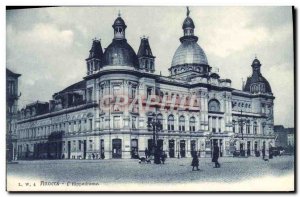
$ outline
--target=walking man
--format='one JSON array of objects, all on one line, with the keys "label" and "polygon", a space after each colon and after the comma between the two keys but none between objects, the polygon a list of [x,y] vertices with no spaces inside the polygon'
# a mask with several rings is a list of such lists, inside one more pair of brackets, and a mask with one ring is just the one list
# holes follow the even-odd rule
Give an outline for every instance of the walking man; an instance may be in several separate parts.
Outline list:
[{"label": "walking man", "polygon": [[164,164],[166,159],[166,155],[167,156],[163,150],[161,153],[161,160],[162,164]]},{"label": "walking man", "polygon": [[215,142],[213,150],[213,155],[212,162],[216,163],[215,164],[215,168],[220,168],[220,165],[218,161],[220,150],[219,152],[219,148],[217,144]]},{"label": "walking man", "polygon": [[192,167],[192,171],[194,171],[195,166],[196,168],[196,170],[199,171],[200,170],[199,167],[199,160],[197,154],[193,154],[192,165],[191,163]]}]

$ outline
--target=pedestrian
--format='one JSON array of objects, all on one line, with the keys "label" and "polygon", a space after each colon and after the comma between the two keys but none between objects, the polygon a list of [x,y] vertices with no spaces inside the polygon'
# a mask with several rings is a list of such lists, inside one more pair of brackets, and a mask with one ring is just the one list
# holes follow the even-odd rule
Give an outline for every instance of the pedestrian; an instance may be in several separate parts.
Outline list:
[{"label": "pedestrian", "polygon": [[195,166],[197,169],[195,170],[199,171],[200,170],[199,167],[199,160],[197,154],[193,154],[192,165],[191,163],[192,167],[192,171],[194,171]]},{"label": "pedestrian", "polygon": [[94,161],[95,157],[95,154],[93,152],[92,154],[92,158]]},{"label": "pedestrian", "polygon": [[164,164],[166,159],[166,155],[167,156],[163,150],[161,156],[161,160],[162,164]]},{"label": "pedestrian", "polygon": [[148,157],[148,149],[146,147],[145,152],[145,156],[147,160]]},{"label": "pedestrian", "polygon": [[265,160],[265,148],[263,146],[262,152],[263,160]]},{"label": "pedestrian", "polygon": [[269,159],[272,159],[273,157],[273,149],[271,145],[270,144],[269,153]]},{"label": "pedestrian", "polygon": [[214,144],[213,153],[212,162],[216,163],[215,164],[215,168],[220,168],[220,165],[218,161],[219,155],[220,153],[219,148],[217,144]]}]

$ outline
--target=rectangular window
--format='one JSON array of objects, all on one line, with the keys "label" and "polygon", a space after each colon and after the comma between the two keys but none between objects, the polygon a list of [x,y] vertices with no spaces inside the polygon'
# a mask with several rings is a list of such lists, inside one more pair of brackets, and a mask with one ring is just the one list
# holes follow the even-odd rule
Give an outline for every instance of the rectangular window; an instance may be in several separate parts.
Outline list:
[{"label": "rectangular window", "polygon": [[103,97],[104,95],[104,88],[103,84],[100,88],[100,96]]},{"label": "rectangular window", "polygon": [[254,130],[254,134],[257,134],[257,125],[254,125],[254,129],[253,127]]},{"label": "rectangular window", "polygon": [[246,125],[246,130],[247,134],[250,134],[250,125]]},{"label": "rectangular window", "polygon": [[242,129],[243,129],[241,124],[240,126],[239,124],[239,133],[242,133]]},{"label": "rectangular window", "polygon": [[190,131],[195,131],[195,126],[193,125],[191,126],[190,127]]},{"label": "rectangular window", "polygon": [[91,140],[89,140],[89,149],[92,150],[93,150],[93,141]]},{"label": "rectangular window", "polygon": [[137,128],[136,125],[136,117],[133,116],[132,119],[132,129],[136,129]]},{"label": "rectangular window", "polygon": [[87,93],[87,101],[90,102],[92,101],[93,88],[88,88]]},{"label": "rectangular window", "polygon": [[87,129],[87,120],[85,119],[82,127],[84,127],[82,129],[86,131]]},{"label": "rectangular window", "polygon": [[113,125],[115,129],[119,129],[120,127],[120,116],[116,116],[114,117],[113,118]]},{"label": "rectangular window", "polygon": [[136,92],[136,87],[132,87],[131,90],[131,98],[135,98]]},{"label": "rectangular window", "polygon": [[113,96],[116,96],[120,94],[120,86],[113,86]]},{"label": "rectangular window", "polygon": [[76,151],[76,141],[74,139],[72,146],[72,150],[75,151]]},{"label": "rectangular window", "polygon": [[78,150],[81,151],[81,140],[78,140]]},{"label": "rectangular window", "polygon": [[151,96],[152,90],[151,88],[147,88],[147,98],[149,98]]},{"label": "rectangular window", "polygon": [[81,131],[81,121],[79,121],[78,124],[78,131]]},{"label": "rectangular window", "polygon": [[93,130],[92,119],[89,119],[89,130],[92,131]]}]

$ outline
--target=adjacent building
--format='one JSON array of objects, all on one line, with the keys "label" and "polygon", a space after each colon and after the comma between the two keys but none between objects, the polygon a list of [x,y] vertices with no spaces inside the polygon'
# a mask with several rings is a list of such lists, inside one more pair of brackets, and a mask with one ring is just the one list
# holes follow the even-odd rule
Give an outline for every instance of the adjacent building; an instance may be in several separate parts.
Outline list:
[{"label": "adjacent building", "polygon": [[282,125],[275,125],[274,128],[274,133],[276,137],[275,144],[277,147],[281,147],[285,148],[290,147],[294,147],[294,137],[295,139],[294,132],[294,128],[286,128]]},{"label": "adjacent building", "polygon": [[18,91],[18,78],[22,75],[12,72],[11,70],[7,69],[6,70],[6,157],[7,161],[11,161],[16,159],[17,151],[17,132],[16,128],[18,105],[19,94]]},{"label": "adjacent building", "polygon": [[[251,156],[265,148],[267,151],[270,145],[274,146],[274,132],[273,103],[274,97],[269,83],[263,76],[261,71],[262,63],[256,58],[248,65],[252,67],[252,72],[248,78],[242,90],[231,88],[231,79],[222,79],[218,73],[214,72],[203,49],[197,42],[198,38],[194,33],[195,25],[188,12],[182,24],[183,35],[180,39],[179,46],[175,52],[169,70],[169,77],[155,74],[159,67],[155,63],[155,52],[151,50],[149,39],[145,37],[141,38],[141,42],[137,54],[126,40],[126,24],[120,14],[115,20],[112,26],[114,31],[112,42],[103,50],[100,40],[93,40],[86,63],[86,76],[80,81],[54,94],[50,102],[42,102],[38,101],[30,104],[21,109],[17,130],[18,137],[17,148],[19,159],[37,158],[85,159],[134,158],[145,153],[145,148],[152,152],[153,138],[158,139],[154,143],[170,157],[189,157],[194,153],[199,153],[201,157],[210,157],[213,143],[217,143],[220,148],[220,156],[232,156],[234,151],[245,151],[247,155]],[[162,124],[162,128],[154,134],[148,123],[152,120],[157,120]],[[105,102],[110,102],[110,107],[106,108]],[[147,109],[149,101],[152,111]],[[170,37],[170,43],[177,40]],[[153,98],[159,99],[152,103]],[[136,98],[141,98],[136,102]]]}]

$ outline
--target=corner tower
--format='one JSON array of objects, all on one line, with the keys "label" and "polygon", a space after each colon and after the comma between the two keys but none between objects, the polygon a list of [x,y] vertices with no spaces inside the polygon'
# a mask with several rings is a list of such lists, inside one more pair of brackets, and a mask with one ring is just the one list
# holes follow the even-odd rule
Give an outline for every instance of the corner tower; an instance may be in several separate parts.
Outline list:
[{"label": "corner tower", "polygon": [[243,91],[246,91],[255,94],[263,93],[272,94],[271,86],[270,86],[269,82],[265,79],[261,73],[261,66],[262,66],[259,60],[255,57],[255,58],[252,63],[251,68],[252,66],[252,76],[247,78],[246,84],[245,85]]},{"label": "corner tower", "polygon": [[137,56],[138,56],[140,69],[144,71],[153,73],[155,70],[155,56],[153,56],[151,48],[149,42],[148,38],[143,37],[142,39],[141,37],[141,42],[139,48]]},{"label": "corner tower", "polygon": [[87,66],[87,75],[93,74],[93,72],[99,70],[101,68],[103,61],[103,52],[100,40],[94,39],[92,45],[92,46],[89,52],[89,56],[86,60]]}]

